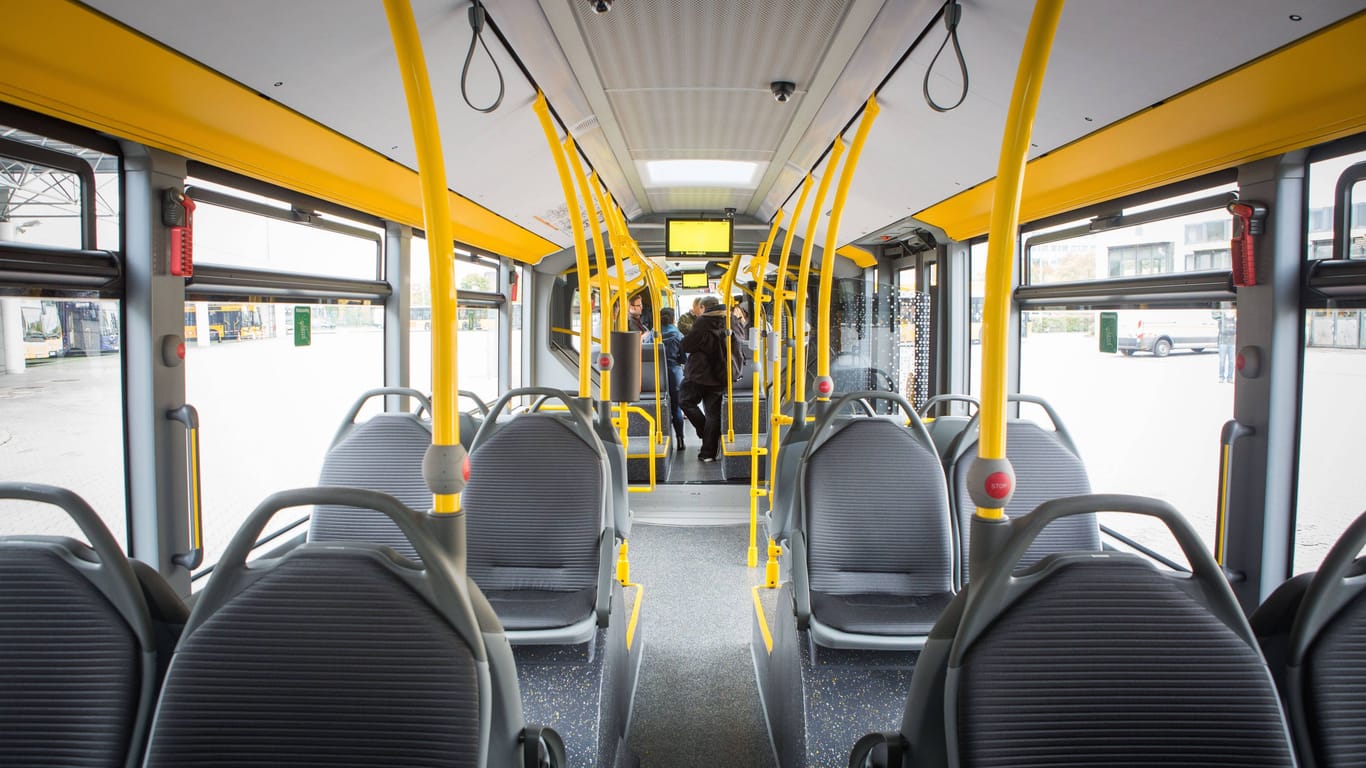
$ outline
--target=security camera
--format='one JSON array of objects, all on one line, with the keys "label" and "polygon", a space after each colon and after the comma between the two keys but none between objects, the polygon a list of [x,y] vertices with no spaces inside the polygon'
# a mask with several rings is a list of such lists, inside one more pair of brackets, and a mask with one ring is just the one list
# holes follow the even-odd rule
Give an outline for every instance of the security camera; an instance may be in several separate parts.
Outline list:
[{"label": "security camera", "polygon": [[795,84],[788,81],[775,81],[770,84],[772,94],[775,100],[780,103],[785,103],[790,100],[795,91]]},{"label": "security camera", "polygon": [[590,0],[590,4],[594,12],[600,14],[604,14],[611,10],[613,0]]}]

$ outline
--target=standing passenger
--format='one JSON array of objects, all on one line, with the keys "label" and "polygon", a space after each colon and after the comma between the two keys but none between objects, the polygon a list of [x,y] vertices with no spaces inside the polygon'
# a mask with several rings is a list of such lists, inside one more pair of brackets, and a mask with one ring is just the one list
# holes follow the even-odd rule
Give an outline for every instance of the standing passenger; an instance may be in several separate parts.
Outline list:
[{"label": "standing passenger", "polygon": [[684,435],[684,418],[680,400],[680,390],[682,383],[685,357],[680,348],[684,336],[674,323],[674,309],[666,307],[660,310],[661,330],[660,336],[663,344],[668,376],[668,391],[671,410],[671,418],[676,437],[677,448],[681,449],[685,446]]},{"label": "standing passenger", "polygon": [[690,332],[697,317],[701,315],[703,311],[701,307],[702,297],[696,297],[693,302],[692,308],[678,319],[678,325],[680,332],[686,336]]},{"label": "standing passenger", "polygon": [[[725,309],[717,298],[708,295],[701,300],[701,313],[679,347],[688,354],[680,396],[683,413],[694,427],[702,442],[699,458],[702,462],[715,462],[719,452],[721,431],[720,411],[728,374],[726,353],[728,344],[725,322]],[[697,408],[700,402],[703,406],[705,414]]]}]

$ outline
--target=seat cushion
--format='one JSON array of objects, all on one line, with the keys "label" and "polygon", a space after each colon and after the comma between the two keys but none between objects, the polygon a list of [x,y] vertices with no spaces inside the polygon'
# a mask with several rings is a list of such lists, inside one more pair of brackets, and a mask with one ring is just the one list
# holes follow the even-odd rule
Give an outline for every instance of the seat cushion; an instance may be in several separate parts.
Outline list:
[{"label": "seat cushion", "polygon": [[834,595],[813,591],[811,595],[812,612],[823,624],[848,633],[897,636],[927,634],[954,596],[951,592],[927,595],[866,594]]},{"label": "seat cushion", "polygon": [[528,589],[508,590],[484,590],[484,594],[497,615],[505,630],[519,630],[551,629],[569,626],[586,618],[594,612],[596,588],[587,588],[574,591],[559,591]]}]

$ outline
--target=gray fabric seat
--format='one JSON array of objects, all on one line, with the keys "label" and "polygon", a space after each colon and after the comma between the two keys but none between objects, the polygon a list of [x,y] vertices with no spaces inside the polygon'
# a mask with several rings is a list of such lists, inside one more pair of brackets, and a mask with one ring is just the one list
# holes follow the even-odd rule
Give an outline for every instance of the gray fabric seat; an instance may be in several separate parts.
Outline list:
[{"label": "gray fabric seat", "polygon": [[[461,501],[469,521],[468,570],[516,640],[532,640],[516,632],[541,632],[540,642],[583,642],[605,619],[610,594],[615,543],[607,457],[589,422],[578,420],[574,412],[531,412],[486,425],[477,438],[470,459],[470,476]],[[503,409],[502,401],[492,409],[495,415]]]},{"label": "gray fabric seat", "polygon": [[[1180,514],[1161,501],[1121,496],[1081,496],[1049,502],[1030,515],[1009,521],[1004,545],[943,616],[917,662],[900,732],[863,738],[856,746],[850,765],[887,765],[885,758],[864,762],[869,750],[887,743],[898,755],[891,765],[1035,768],[1064,765],[1123,766],[1130,768],[1294,766],[1286,725],[1265,663],[1223,574]],[[1192,565],[1193,574],[1160,571],[1150,562],[1134,554],[1081,552],[1050,555],[1026,573],[1018,569],[1034,539],[1053,520],[1102,510],[1127,511],[1156,516],[1170,527]]]},{"label": "gray fabric seat", "polygon": [[[261,504],[231,541],[193,611],[167,677],[148,748],[147,766],[329,765],[341,768],[382,765],[429,766],[473,765],[486,752],[491,766],[520,765],[522,727],[515,668],[495,617],[459,567],[458,554],[441,550],[436,541],[459,541],[460,516],[424,517],[383,494],[356,489],[314,488],[277,493]],[[245,563],[248,553],[267,522],[279,509],[310,504],[359,507],[386,514],[409,539],[423,564],[396,556],[392,549],[367,542],[307,543],[280,557]]]},{"label": "gray fabric seat", "polygon": [[61,507],[74,519],[92,545],[59,536],[0,536],[0,688],[0,766],[72,768],[139,765],[159,678],[158,638],[138,578],[113,537],[90,507],[73,492],[54,487],[20,483],[0,483],[0,498],[34,501]]},{"label": "gray fabric seat", "polygon": [[1280,690],[1294,732],[1296,749],[1302,768],[1322,768],[1366,765],[1366,662],[1360,639],[1366,635],[1366,557],[1357,556],[1366,545],[1366,514],[1362,515],[1347,529],[1316,572],[1297,576],[1274,591],[1250,619]]},{"label": "gray fabric seat", "polygon": [[[415,390],[400,388],[378,388],[363,393],[346,415],[324,459],[318,485],[364,488],[392,495],[412,509],[425,510],[432,508],[432,495],[422,474],[423,458],[432,441],[431,422],[420,417],[422,410],[431,408],[427,398]],[[387,545],[410,560],[418,557],[406,537],[388,517],[369,510],[324,505],[316,508],[310,518],[308,539],[312,541],[335,540],[368,541]],[[364,404],[371,398],[395,395],[414,398],[420,406],[416,412],[382,412],[358,424],[354,420]],[[470,412],[460,412],[460,442],[468,449],[483,419]],[[487,407],[475,394],[462,391],[459,396],[473,400],[479,414],[487,414]]]},{"label": "gray fabric seat", "polygon": [[[1047,501],[1058,498],[1090,494],[1091,486],[1084,464],[1064,426],[1051,407],[1038,398],[1024,395],[1010,395],[1011,402],[1032,402],[1043,406],[1054,423],[1054,430],[1047,430],[1029,419],[1007,418],[1007,454],[1015,473],[1015,492],[1005,510],[1008,518],[1023,516]],[[968,474],[976,461],[979,424],[976,414],[950,449],[949,480],[952,490],[959,544],[960,584],[966,584],[969,578],[967,567],[972,518],[977,510],[968,490]],[[1082,515],[1062,520],[1041,534],[1019,566],[1026,569],[1053,552],[1101,549],[1099,524],[1094,515]]]},{"label": "gray fabric seat", "polygon": [[840,647],[915,647],[929,631],[953,593],[954,553],[950,512],[942,470],[922,425],[906,405],[912,424],[909,428],[893,417],[820,418],[802,464],[802,519],[804,546],[794,547],[793,571],[800,619],[803,581],[809,581],[810,624],[815,642]]},{"label": "gray fabric seat", "polygon": [[[393,495],[412,509],[430,509],[433,497],[422,475],[422,459],[432,440],[431,425],[408,413],[381,413],[354,427],[337,443],[332,446],[325,457],[319,479],[319,485],[366,488]],[[310,520],[308,537],[310,541],[338,540],[375,542],[388,546],[407,558],[416,559],[417,555],[408,539],[388,517],[369,510],[347,507],[323,505],[315,508]]]}]

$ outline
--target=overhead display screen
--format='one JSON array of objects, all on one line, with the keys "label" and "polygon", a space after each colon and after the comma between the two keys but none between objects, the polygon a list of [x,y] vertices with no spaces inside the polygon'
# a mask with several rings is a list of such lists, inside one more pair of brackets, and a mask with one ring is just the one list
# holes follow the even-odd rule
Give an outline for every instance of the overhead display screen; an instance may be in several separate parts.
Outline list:
[{"label": "overhead display screen", "polygon": [[732,250],[733,223],[731,219],[700,220],[696,219],[669,219],[667,223],[666,236],[666,249],[669,256],[704,257],[730,258]]},{"label": "overhead display screen", "polygon": [[708,277],[705,271],[699,271],[697,272],[684,272],[682,275],[682,287],[685,289],[706,289],[708,286]]}]

